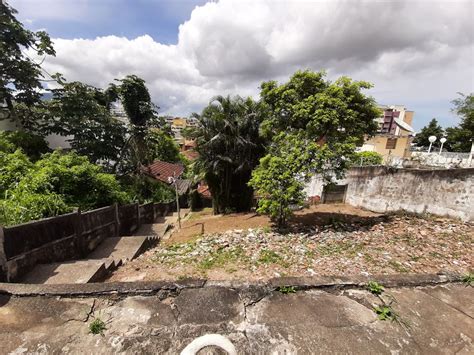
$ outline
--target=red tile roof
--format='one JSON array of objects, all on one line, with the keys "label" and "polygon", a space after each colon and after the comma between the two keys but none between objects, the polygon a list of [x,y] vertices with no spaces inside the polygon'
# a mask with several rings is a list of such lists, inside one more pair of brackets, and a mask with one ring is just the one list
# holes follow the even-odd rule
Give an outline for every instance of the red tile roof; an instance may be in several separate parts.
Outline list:
[{"label": "red tile roof", "polygon": [[169,183],[168,178],[173,177],[178,178],[184,171],[184,167],[180,164],[175,164],[156,160],[148,166],[143,169],[144,173],[162,182]]}]

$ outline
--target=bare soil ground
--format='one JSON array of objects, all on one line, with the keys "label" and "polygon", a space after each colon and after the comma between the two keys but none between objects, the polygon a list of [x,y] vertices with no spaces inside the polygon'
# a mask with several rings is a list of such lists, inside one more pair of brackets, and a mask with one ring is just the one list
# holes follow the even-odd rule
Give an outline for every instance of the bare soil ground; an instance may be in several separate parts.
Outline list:
[{"label": "bare soil ground", "polygon": [[[292,220],[290,230],[283,232],[276,231],[267,217],[251,214],[235,214],[223,216],[211,216],[209,209],[192,215],[184,222],[180,231],[176,232],[167,240],[116,271],[108,281],[165,280],[173,280],[191,277],[204,277],[216,280],[232,279],[247,280],[263,280],[279,276],[292,276],[372,274],[425,273],[448,271],[464,273],[472,272],[474,268],[474,259],[471,252],[474,246],[474,225],[456,220],[431,216],[418,216],[402,214],[381,215],[342,204],[329,205],[319,205],[297,212]],[[204,234],[200,233],[204,225]]]},{"label": "bare soil ground", "polygon": [[[173,233],[169,239],[163,242],[167,245],[191,241],[204,234],[211,234],[220,233],[236,229],[250,229],[273,227],[273,224],[268,217],[254,213],[237,213],[225,215],[212,215],[212,208],[206,208],[201,211],[191,213],[186,221],[183,221],[181,229]],[[292,225],[321,226],[332,222],[334,218],[343,219],[350,222],[373,217],[379,217],[382,215],[345,204],[322,204],[320,205],[315,205],[300,211],[296,211],[292,221]]]}]

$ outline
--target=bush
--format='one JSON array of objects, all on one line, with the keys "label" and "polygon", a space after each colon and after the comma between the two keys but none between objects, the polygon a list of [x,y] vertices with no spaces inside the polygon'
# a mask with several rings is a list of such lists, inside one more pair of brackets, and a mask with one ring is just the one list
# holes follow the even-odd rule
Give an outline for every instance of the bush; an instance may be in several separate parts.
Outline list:
[{"label": "bush", "polygon": [[64,154],[60,151],[55,151],[54,153],[48,154],[35,164],[33,171],[22,181],[20,185],[27,186],[31,190],[40,193],[46,193],[53,192],[63,196],[64,200],[68,206],[79,207],[86,210],[106,206],[116,202],[121,203],[126,203],[130,201],[129,195],[124,191],[114,175],[110,174],[104,173],[102,167],[90,163],[87,157],[81,156],[75,153],[70,153]]},{"label": "bush", "polygon": [[9,152],[11,153],[17,149],[21,149],[28,157],[34,161],[38,160],[41,156],[41,155],[50,151],[47,143],[43,137],[28,132],[18,131],[2,131],[0,134],[0,151]]},{"label": "bush", "polygon": [[0,199],[4,198],[6,191],[16,188],[18,184],[25,176],[32,169],[33,165],[25,154],[21,150],[17,150],[11,153],[0,152]]},{"label": "bush", "polygon": [[35,193],[25,190],[17,189],[7,194],[7,198],[3,200],[0,200],[0,224],[8,226],[27,222],[32,220],[36,220],[69,212],[73,209],[66,205],[61,196],[54,193]]},{"label": "bush", "polygon": [[381,165],[383,161],[383,159],[382,155],[376,152],[368,151],[363,151],[365,152],[360,152],[354,153],[354,154],[351,158],[351,165],[354,166],[364,166]]}]

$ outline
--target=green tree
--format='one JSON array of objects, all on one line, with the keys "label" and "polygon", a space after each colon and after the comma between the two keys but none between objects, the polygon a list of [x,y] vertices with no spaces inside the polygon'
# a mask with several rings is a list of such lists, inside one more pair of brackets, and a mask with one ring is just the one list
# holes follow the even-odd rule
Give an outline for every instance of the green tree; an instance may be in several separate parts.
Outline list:
[{"label": "green tree", "polygon": [[149,129],[145,138],[146,142],[147,152],[147,161],[151,162],[155,160],[159,160],[168,162],[173,163],[181,162],[182,160],[180,153],[179,147],[172,137],[165,132],[159,129]]},{"label": "green tree", "polygon": [[28,132],[20,131],[0,131],[0,150],[12,152],[17,149],[21,149],[28,157],[34,161],[38,160],[41,156],[41,155],[50,151],[47,143],[43,137]]},{"label": "green tree", "polygon": [[448,150],[455,152],[469,152],[471,149],[472,142],[474,138],[474,94],[465,95],[460,93],[461,97],[453,101],[454,107],[453,111],[459,116],[461,117],[461,123],[456,127],[451,127],[446,129],[447,139],[446,145]]},{"label": "green tree", "polygon": [[43,104],[36,110],[37,120],[44,121],[43,132],[57,134],[67,137],[72,147],[78,154],[87,156],[94,163],[100,162],[110,170],[120,159],[126,140],[127,129],[124,123],[111,116],[109,109],[110,103],[107,99],[106,94],[98,88],[78,82],[69,82],[61,81],[61,87],[53,90],[53,98]]},{"label": "green tree", "polygon": [[42,31],[34,32],[26,29],[15,17],[17,11],[8,5],[5,1],[0,1],[0,105],[5,104],[8,111],[10,119],[16,119],[13,101],[29,106],[39,101],[41,97],[40,89],[42,89],[41,80],[42,76],[40,65],[31,59],[25,52],[26,50],[33,51],[37,56],[50,55],[55,55],[51,40],[46,32]]},{"label": "green tree", "polygon": [[439,125],[437,120],[434,117],[427,126],[423,127],[419,133],[414,138],[413,142],[419,147],[427,148],[430,143],[428,139],[431,136],[436,136],[437,140],[433,144],[433,146],[439,146],[439,142],[440,138],[444,136],[444,132],[443,128]]},{"label": "green tree", "polygon": [[260,165],[254,172],[250,183],[256,190],[259,197],[259,211],[270,214],[280,225],[285,224],[291,212],[290,205],[301,203],[304,183],[315,173],[321,174],[325,180],[330,181],[335,178],[341,178],[348,167],[356,145],[362,143],[365,136],[373,135],[377,128],[375,120],[380,114],[373,98],[364,95],[361,90],[370,88],[372,84],[362,81],[355,81],[343,76],[334,82],[326,81],[324,72],[297,71],[287,83],[280,85],[273,81],[261,84],[261,97],[268,115],[262,124],[262,130],[266,136],[272,139],[267,156],[261,160]]},{"label": "green tree", "polygon": [[214,213],[226,213],[230,211],[246,211],[250,209],[254,190],[248,186],[252,171],[257,164],[265,149],[263,140],[259,135],[259,127],[263,117],[260,105],[249,98],[216,96],[200,115],[194,113],[194,117],[198,120],[198,126],[188,132],[189,137],[196,140],[196,150],[200,155],[195,165],[198,171],[202,171],[212,193]]}]

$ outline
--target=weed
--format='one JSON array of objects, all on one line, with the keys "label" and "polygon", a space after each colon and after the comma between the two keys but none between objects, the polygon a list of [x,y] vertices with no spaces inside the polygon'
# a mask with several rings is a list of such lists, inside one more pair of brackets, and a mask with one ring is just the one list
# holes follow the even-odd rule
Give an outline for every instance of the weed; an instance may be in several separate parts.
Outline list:
[{"label": "weed", "polygon": [[394,311],[390,305],[383,304],[378,306],[374,307],[374,310],[380,320],[385,321],[383,320],[388,320],[395,321],[399,319],[399,316]]},{"label": "weed", "polygon": [[99,335],[97,334],[103,335],[104,330],[106,330],[106,323],[99,318],[95,318],[89,325],[89,332],[95,335]]},{"label": "weed", "polygon": [[272,231],[271,227],[267,226],[263,226],[265,227],[262,227],[262,232],[266,234],[271,232]]},{"label": "weed", "polygon": [[268,264],[273,263],[277,263],[281,261],[282,257],[274,251],[266,249],[264,249],[260,251],[260,253],[258,261],[260,263]]},{"label": "weed", "polygon": [[469,273],[463,276],[462,280],[466,285],[467,286],[473,286],[474,284],[474,273],[469,272]]},{"label": "weed", "polygon": [[367,290],[368,290],[373,294],[377,295],[381,295],[383,293],[384,289],[384,287],[380,284],[375,281],[369,281],[367,285]]},{"label": "weed", "polygon": [[242,247],[239,246],[233,249],[219,249],[211,253],[210,252],[210,256],[204,259],[198,264],[198,268],[202,270],[208,270],[214,268],[212,267],[227,265],[225,264],[236,262],[244,262],[248,259]]},{"label": "weed", "polygon": [[296,290],[294,286],[281,286],[276,290],[284,294],[296,293]]}]

